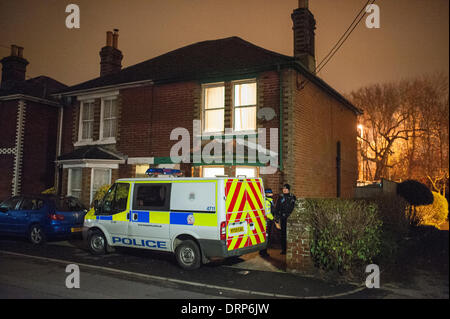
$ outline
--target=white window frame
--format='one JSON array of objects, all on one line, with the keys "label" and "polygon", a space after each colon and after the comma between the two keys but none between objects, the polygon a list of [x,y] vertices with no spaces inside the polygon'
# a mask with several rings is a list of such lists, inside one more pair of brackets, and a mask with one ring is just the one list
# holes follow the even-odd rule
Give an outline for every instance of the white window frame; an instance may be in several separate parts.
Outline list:
[{"label": "white window frame", "polygon": [[[117,113],[118,109],[117,100],[117,96],[108,96],[110,97],[105,97],[101,99],[101,108],[100,121],[99,138],[101,142],[106,144],[106,143],[110,144],[111,143],[116,143],[116,139],[117,134],[118,130],[118,118]],[[116,116],[113,118],[115,119],[116,123],[116,130],[115,134],[116,136],[112,137],[105,138],[103,137],[104,131],[104,119],[105,121],[104,115],[105,101],[109,100],[107,101],[115,100],[116,102]]]},{"label": "white window frame", "polygon": [[[225,166],[219,165],[208,165],[206,166],[202,166],[201,171],[202,177],[205,177],[204,172],[206,168],[222,168],[224,172],[223,176],[224,174],[225,176]],[[221,173],[220,175],[222,175]]]},{"label": "white window frame", "polygon": [[82,186],[83,170],[80,168],[69,168],[68,171],[68,183],[67,194],[68,196],[72,196],[72,190],[73,190],[71,186],[72,180],[73,169],[74,170],[79,170],[81,173],[81,187],[78,191],[78,189],[75,189],[75,190],[80,192],[80,198],[81,196],[82,190]]},{"label": "white window frame", "polygon": [[96,167],[98,168],[93,167],[95,168],[91,168],[91,174],[90,191],[90,203],[92,203],[94,195],[96,195],[93,193],[94,179],[94,172],[96,169],[101,170],[108,170],[109,172],[108,184],[111,184],[112,174],[112,169],[110,168],[104,168]]},{"label": "white window frame", "polygon": [[[219,134],[223,134],[225,130],[225,97],[226,91],[225,93],[226,88],[224,82],[219,82],[215,83],[212,83],[202,84],[202,101],[201,105],[202,129],[202,134],[210,135]],[[205,93],[206,89],[210,88],[214,88],[216,87],[223,87],[224,89],[224,96],[223,107],[219,108],[215,108],[206,110],[205,97],[206,97]],[[224,121],[223,125],[224,129],[220,131],[215,131],[207,132],[205,131],[206,119],[206,112],[212,110],[223,110],[224,114]]]},{"label": "white window frame", "polygon": [[250,169],[254,170],[255,173],[253,177],[249,176],[245,177],[248,178],[258,178],[259,176],[259,172],[258,167],[252,166],[237,166],[235,167],[236,177],[239,175],[237,172],[238,169]]},{"label": "white window frame", "polygon": [[[258,121],[257,117],[258,107],[258,84],[256,78],[252,78],[254,79],[249,79],[234,81],[232,81],[232,122],[233,132],[238,132],[239,134],[252,133],[256,133],[258,128]],[[235,105],[235,86],[237,85],[248,84],[253,84],[253,82],[256,86],[256,94],[255,98],[256,104],[252,105],[238,106]],[[236,121],[236,109],[242,109],[245,108],[255,108],[255,121],[256,125],[255,129],[245,130],[236,130],[235,119]]]},{"label": "white window frame", "polygon": [[[95,121],[95,100],[85,100],[80,102],[79,122],[78,138],[78,142],[92,142],[93,140],[93,136]],[[83,113],[84,105],[86,104],[92,104],[93,110],[93,119],[88,121],[92,122],[92,136],[91,138],[83,139],[83,121],[84,123],[83,117]]]}]

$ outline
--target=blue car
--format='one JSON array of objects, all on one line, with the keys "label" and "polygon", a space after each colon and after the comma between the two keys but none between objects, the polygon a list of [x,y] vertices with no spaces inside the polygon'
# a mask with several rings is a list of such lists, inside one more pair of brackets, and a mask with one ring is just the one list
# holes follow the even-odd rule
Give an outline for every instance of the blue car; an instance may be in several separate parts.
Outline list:
[{"label": "blue car", "polygon": [[87,211],[77,198],[73,197],[60,198],[53,196],[40,195],[38,196],[16,196],[6,200],[0,204],[0,235],[27,237],[31,242],[36,245],[44,243],[48,239],[66,239],[75,234],[81,234],[85,215]]}]

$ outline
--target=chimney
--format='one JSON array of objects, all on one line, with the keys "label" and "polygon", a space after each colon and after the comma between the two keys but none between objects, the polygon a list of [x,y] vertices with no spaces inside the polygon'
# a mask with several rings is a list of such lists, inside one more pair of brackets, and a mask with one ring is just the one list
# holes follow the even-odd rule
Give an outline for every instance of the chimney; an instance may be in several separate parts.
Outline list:
[{"label": "chimney", "polygon": [[14,83],[18,83],[25,81],[26,67],[29,63],[26,59],[23,58],[23,48],[16,45],[11,45],[11,52],[10,56],[3,58],[0,62],[2,65],[2,74],[1,83],[0,87],[4,89],[10,88]]},{"label": "chimney", "polygon": [[313,15],[309,9],[309,0],[298,0],[298,8],[294,10],[291,16],[293,21],[294,41],[294,57],[304,65],[310,72],[315,73],[316,64],[315,55],[315,36],[316,22]]},{"label": "chimney", "polygon": [[100,66],[100,77],[116,73],[120,71],[122,66],[121,62],[123,58],[122,52],[118,48],[118,29],[114,29],[114,33],[111,31],[107,31],[106,36],[106,46],[101,49],[100,54],[101,59]]}]

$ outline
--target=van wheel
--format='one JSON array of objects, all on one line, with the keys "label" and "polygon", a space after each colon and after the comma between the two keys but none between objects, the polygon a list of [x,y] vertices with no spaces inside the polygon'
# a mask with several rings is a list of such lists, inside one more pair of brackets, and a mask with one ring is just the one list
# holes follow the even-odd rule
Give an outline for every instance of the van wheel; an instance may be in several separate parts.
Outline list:
[{"label": "van wheel", "polygon": [[29,232],[28,237],[31,243],[35,245],[40,245],[44,243],[46,238],[43,230],[41,226],[37,224],[31,226]]},{"label": "van wheel", "polygon": [[178,264],[184,269],[191,270],[199,268],[201,264],[201,255],[200,250],[198,246],[194,241],[190,240],[183,240],[176,248],[175,253]]},{"label": "van wheel", "polygon": [[106,253],[106,249],[107,243],[106,245],[106,240],[102,232],[98,230],[95,230],[91,231],[88,237],[88,244],[90,252],[94,255],[103,255]]}]

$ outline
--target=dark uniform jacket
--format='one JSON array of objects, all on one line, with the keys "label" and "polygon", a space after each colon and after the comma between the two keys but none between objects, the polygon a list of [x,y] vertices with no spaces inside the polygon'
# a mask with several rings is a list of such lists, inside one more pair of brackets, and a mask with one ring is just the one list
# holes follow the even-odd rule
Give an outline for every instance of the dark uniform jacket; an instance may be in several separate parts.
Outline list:
[{"label": "dark uniform jacket", "polygon": [[276,203],[275,208],[275,213],[278,218],[285,218],[289,217],[293,210],[295,206],[296,196],[290,193],[288,194],[281,194]]}]

